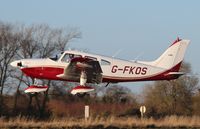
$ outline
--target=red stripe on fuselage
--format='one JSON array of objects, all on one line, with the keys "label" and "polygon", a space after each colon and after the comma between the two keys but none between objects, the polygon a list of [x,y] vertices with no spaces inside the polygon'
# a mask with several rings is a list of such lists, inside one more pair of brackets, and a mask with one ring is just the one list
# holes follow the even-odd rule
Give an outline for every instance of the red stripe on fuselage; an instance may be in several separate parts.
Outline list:
[{"label": "red stripe on fuselage", "polygon": [[26,75],[31,77],[34,78],[43,79],[58,80],[62,80],[56,76],[60,74],[62,74],[64,72],[64,68],[50,67],[31,67],[29,68],[23,68],[21,69]]}]

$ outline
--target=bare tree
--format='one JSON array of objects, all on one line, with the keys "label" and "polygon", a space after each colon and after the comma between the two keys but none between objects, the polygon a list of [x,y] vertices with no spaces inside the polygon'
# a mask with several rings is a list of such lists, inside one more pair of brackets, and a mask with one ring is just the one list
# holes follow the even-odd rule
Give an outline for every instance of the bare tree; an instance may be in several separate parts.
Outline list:
[{"label": "bare tree", "polygon": [[19,43],[18,45],[19,38],[19,34],[14,30],[12,25],[10,24],[8,24],[0,23],[0,57],[0,108],[3,104],[3,93],[6,83],[8,83],[10,78],[9,77],[11,70],[9,66],[10,63],[15,56],[16,51],[19,49]]},{"label": "bare tree", "polygon": [[[156,82],[152,85],[146,86],[147,87],[144,92],[145,96],[145,100],[144,102],[148,109],[150,115],[155,115],[153,114],[162,115],[170,115],[174,114],[179,115],[191,115],[192,113],[192,97],[197,88],[198,82],[198,78],[194,76],[184,76],[172,81],[162,81]],[[188,63],[184,63],[182,67],[181,71],[184,71],[188,73],[191,73],[191,68],[189,64]]]},{"label": "bare tree", "polygon": [[200,103],[200,90],[196,93],[195,94],[192,99],[193,103],[192,107],[193,109],[193,115],[200,115],[200,109],[199,111]]},{"label": "bare tree", "polygon": [[[60,28],[52,28],[45,24],[40,24],[42,25],[36,25],[26,26],[22,25],[19,30],[20,30],[21,37],[20,42],[20,50],[16,52],[18,56],[17,58],[45,58],[49,57],[53,55],[58,51],[62,51],[66,49],[66,45],[71,41],[74,39],[79,38],[81,37],[81,33],[75,28],[64,29]],[[19,82],[17,86],[16,95],[14,103],[14,110],[16,109],[17,101],[17,97],[19,93],[20,86],[22,85],[22,82],[28,86],[34,83],[34,79],[32,77],[31,79],[26,77],[22,75],[16,75],[15,78],[17,78]],[[48,99],[48,93],[49,89],[45,92],[43,100],[40,99],[41,103],[41,106],[38,101],[39,101],[36,94],[35,97],[37,102],[38,108],[40,111],[40,116],[43,116],[43,114],[45,110],[45,106]],[[45,80],[47,81],[43,81],[43,83],[48,84],[48,85],[50,89],[51,84],[52,84],[50,80]],[[32,95],[30,95],[30,99],[28,107],[28,110],[32,102]]]},{"label": "bare tree", "polygon": [[136,98],[132,92],[131,91],[131,90],[125,87],[123,87],[118,85],[114,85],[109,87],[108,87],[105,92],[102,99],[103,99],[104,102],[109,103],[136,103]]}]

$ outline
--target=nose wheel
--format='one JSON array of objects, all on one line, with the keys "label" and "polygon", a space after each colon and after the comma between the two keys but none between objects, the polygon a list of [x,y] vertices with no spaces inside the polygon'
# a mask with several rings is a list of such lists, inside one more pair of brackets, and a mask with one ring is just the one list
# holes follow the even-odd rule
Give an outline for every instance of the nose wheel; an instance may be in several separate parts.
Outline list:
[{"label": "nose wheel", "polygon": [[37,80],[35,78],[34,83],[35,84],[31,85],[24,90],[25,93],[36,94],[38,93],[47,91],[48,87],[47,85],[39,85]]}]

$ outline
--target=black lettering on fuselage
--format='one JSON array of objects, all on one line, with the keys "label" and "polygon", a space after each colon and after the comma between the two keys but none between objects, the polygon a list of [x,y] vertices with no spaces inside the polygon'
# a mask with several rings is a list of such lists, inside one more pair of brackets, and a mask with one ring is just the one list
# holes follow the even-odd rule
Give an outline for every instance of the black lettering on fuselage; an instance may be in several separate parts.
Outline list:
[{"label": "black lettering on fuselage", "polygon": [[146,67],[142,67],[128,66],[120,67],[116,65],[113,65],[112,69],[111,70],[112,73],[118,73],[116,72],[126,74],[128,73],[129,74],[143,75],[146,75],[148,70],[148,68]]}]

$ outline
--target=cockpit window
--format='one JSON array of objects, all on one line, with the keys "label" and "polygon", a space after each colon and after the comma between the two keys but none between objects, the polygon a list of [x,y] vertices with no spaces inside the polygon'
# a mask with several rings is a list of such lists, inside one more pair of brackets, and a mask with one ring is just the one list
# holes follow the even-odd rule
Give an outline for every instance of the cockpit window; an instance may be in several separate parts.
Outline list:
[{"label": "cockpit window", "polygon": [[101,65],[110,65],[111,63],[109,61],[101,59]]},{"label": "cockpit window", "polygon": [[62,62],[66,62],[69,63],[72,59],[77,57],[81,57],[81,55],[72,54],[68,53],[66,53],[61,60]]}]

